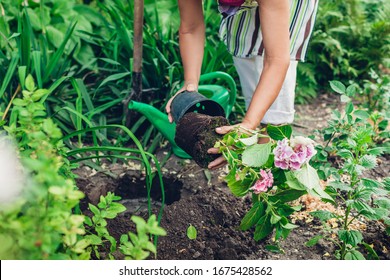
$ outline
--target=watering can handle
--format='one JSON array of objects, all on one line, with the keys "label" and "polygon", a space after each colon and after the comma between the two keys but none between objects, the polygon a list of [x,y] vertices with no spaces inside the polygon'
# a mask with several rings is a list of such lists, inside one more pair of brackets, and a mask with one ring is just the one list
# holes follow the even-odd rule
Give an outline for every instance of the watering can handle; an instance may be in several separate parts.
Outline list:
[{"label": "watering can handle", "polygon": [[231,112],[236,100],[236,93],[237,91],[236,84],[233,78],[228,74],[224,72],[218,71],[214,72],[212,72],[204,74],[200,76],[200,82],[203,82],[209,80],[216,79],[220,79],[226,82],[227,83],[230,90],[229,92],[230,94],[229,101],[228,105],[229,107],[227,111]]}]

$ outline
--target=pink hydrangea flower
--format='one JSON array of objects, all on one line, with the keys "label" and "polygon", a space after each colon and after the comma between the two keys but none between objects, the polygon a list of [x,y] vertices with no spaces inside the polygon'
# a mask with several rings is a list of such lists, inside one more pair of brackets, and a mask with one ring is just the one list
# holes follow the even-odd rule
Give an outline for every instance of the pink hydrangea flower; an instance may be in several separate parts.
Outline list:
[{"label": "pink hydrangea flower", "polygon": [[277,146],[273,152],[275,156],[274,162],[276,167],[286,170],[288,169],[293,170],[299,170],[304,164],[309,162],[312,157],[317,153],[314,147],[314,141],[310,139],[300,136],[292,138],[289,144],[288,139],[283,139],[282,141],[278,141]]},{"label": "pink hydrangea flower", "polygon": [[269,170],[268,172],[264,170],[260,170],[260,174],[261,178],[255,182],[255,183],[250,189],[251,191],[252,189],[255,194],[259,194],[262,192],[266,192],[268,189],[272,187],[274,180],[272,172]]},{"label": "pink hydrangea flower", "polygon": [[289,169],[290,161],[291,156],[295,153],[294,152],[291,147],[290,147],[287,139],[283,139],[283,140],[277,142],[277,146],[274,150],[273,152],[275,156],[274,161],[275,162],[275,166],[284,170]]}]

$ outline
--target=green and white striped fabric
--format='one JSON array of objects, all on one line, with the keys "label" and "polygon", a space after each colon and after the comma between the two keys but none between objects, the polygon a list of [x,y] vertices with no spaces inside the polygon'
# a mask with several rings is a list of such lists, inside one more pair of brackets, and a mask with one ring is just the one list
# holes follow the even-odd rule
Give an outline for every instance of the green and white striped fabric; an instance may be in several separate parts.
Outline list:
[{"label": "green and white striped fabric", "polygon": [[[249,57],[257,55],[263,55],[264,49],[260,25],[259,11],[257,2],[253,0],[246,0],[242,6],[236,7],[219,5],[219,9],[222,15],[222,20],[220,28],[220,36],[226,45],[230,53],[237,57]],[[313,29],[316,14],[318,6],[318,0],[290,0],[290,51],[291,59],[302,61],[304,60],[308,45],[310,36]]]}]

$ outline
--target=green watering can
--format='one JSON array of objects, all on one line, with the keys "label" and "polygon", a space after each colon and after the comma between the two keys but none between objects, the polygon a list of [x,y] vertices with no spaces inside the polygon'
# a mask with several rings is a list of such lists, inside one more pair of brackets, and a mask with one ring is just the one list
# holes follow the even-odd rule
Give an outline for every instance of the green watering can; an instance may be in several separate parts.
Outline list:
[{"label": "green watering can", "polygon": [[[233,78],[229,74],[217,71],[219,72],[213,72],[201,75],[200,80],[200,84],[198,88],[199,93],[212,100],[218,103],[224,109],[227,119],[231,112],[236,100],[236,84]],[[129,110],[134,110],[145,116],[159,131],[170,143],[174,154],[181,158],[192,158],[188,154],[179,147],[177,145],[174,140],[176,128],[176,124],[168,121],[167,114],[160,111],[151,105],[134,101],[129,101]],[[202,84],[207,81],[213,80],[214,79],[218,79],[226,82],[230,90],[220,85]]]}]

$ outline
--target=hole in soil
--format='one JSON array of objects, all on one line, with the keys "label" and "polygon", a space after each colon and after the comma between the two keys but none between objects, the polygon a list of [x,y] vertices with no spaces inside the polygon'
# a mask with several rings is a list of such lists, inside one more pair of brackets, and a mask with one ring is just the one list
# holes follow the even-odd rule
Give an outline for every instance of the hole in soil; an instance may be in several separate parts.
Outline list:
[{"label": "hole in soil", "polygon": [[[127,174],[123,177],[122,177],[118,183],[118,186],[115,192],[117,195],[121,196],[123,200],[139,199],[143,199],[147,200],[147,189],[145,185],[145,179],[143,178],[141,179]],[[179,181],[172,178],[163,177],[164,188],[165,198],[165,204],[169,205],[176,201],[180,200],[181,196],[181,191],[183,186],[182,182]],[[161,189],[158,178],[154,178],[150,195],[153,201],[161,203],[162,197]]]}]

